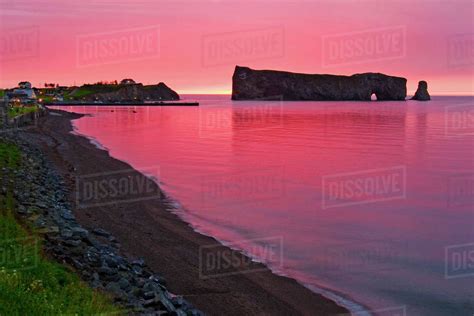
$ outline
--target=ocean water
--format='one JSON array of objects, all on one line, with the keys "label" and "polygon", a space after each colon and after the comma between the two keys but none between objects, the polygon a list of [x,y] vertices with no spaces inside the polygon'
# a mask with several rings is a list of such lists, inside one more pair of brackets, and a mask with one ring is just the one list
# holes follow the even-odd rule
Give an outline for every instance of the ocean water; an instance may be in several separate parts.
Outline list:
[{"label": "ocean water", "polygon": [[[357,303],[373,314],[394,315],[472,315],[474,311],[474,107],[473,97],[434,97],[431,102],[331,102],[231,101],[229,96],[184,96],[188,100],[199,100],[201,107],[69,107],[63,109],[92,115],[74,121],[75,132],[89,137],[116,157],[143,171],[156,170],[160,184],[179,206],[177,212],[197,230],[242,250],[268,264],[275,272],[290,276],[316,291]],[[213,277],[226,277],[216,270]],[[354,304],[353,311],[361,307]]]}]

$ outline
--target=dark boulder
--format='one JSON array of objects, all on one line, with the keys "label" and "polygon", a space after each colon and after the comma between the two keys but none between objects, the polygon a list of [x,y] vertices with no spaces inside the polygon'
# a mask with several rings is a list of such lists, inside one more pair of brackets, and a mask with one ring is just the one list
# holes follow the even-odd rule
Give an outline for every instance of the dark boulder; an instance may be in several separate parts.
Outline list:
[{"label": "dark boulder", "polygon": [[414,100],[422,101],[426,101],[430,100],[430,96],[428,92],[428,88],[427,83],[426,81],[419,81],[417,90],[415,94],[411,99]]},{"label": "dark boulder", "polygon": [[254,70],[247,67],[242,67],[236,66],[233,76],[233,81],[232,100],[266,100],[270,99],[287,100],[305,100],[328,101],[348,100],[359,101],[370,101],[372,94],[376,94],[377,100],[406,100],[406,78],[390,76],[379,73],[371,73],[355,74],[351,76],[319,74],[305,74],[268,70]]}]

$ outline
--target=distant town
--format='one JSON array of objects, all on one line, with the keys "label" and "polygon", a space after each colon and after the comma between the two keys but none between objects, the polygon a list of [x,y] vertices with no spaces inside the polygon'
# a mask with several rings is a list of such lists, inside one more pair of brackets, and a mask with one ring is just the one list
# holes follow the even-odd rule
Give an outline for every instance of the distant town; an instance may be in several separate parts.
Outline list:
[{"label": "distant town", "polygon": [[[51,83],[44,83],[44,87],[32,87],[31,83],[27,81],[19,82],[17,87],[10,89],[0,90],[0,98],[2,95],[4,100],[11,106],[26,106],[36,104],[46,103],[54,101],[75,100],[86,100],[86,96],[100,90],[105,90],[114,86],[133,85],[138,84],[132,79],[124,79],[119,82],[117,80],[113,81],[101,81],[91,84],[86,84],[80,87],[76,86],[60,86],[59,84]],[[97,89],[97,87],[103,87],[103,89]]]},{"label": "distant town", "polygon": [[2,104],[8,108],[8,114],[10,118],[26,113],[36,111],[46,105],[77,104],[150,104],[166,101],[178,101],[180,98],[177,93],[161,82],[155,85],[144,85],[129,78],[125,78],[119,82],[117,80],[111,81],[101,81],[91,84],[85,84],[81,86],[62,86],[56,83],[44,83],[44,87],[33,87],[31,83],[27,81],[19,82],[17,87],[9,89],[0,89],[0,99],[3,99]]}]

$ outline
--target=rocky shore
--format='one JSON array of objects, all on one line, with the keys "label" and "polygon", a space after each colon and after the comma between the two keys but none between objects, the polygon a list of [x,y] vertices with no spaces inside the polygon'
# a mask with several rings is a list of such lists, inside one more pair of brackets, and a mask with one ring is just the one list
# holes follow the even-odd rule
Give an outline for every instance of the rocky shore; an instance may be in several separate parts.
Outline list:
[{"label": "rocky shore", "polygon": [[116,302],[124,307],[124,313],[176,315],[205,315],[181,297],[171,294],[166,288],[166,283],[164,279],[149,269],[142,258],[131,260],[119,255],[119,244],[116,238],[106,231],[99,228],[89,231],[80,225],[73,214],[71,205],[68,201],[68,192],[64,181],[47,160],[39,149],[22,133],[5,133],[0,136],[1,140],[16,144],[21,149],[23,165],[21,170],[13,173],[13,178],[2,178],[2,192],[6,193],[6,183],[10,182],[14,184],[14,197],[17,203],[16,208],[19,216],[34,226],[37,231],[45,237],[44,248],[47,254],[72,267],[86,281],[94,288],[110,293]]},{"label": "rocky shore", "polygon": [[[25,167],[12,178],[4,181],[14,181],[19,215],[31,222],[45,235],[45,249],[47,254],[71,267],[92,287],[111,293],[116,302],[131,312],[140,314],[201,315],[202,311],[209,315],[325,315],[348,314],[348,310],[332,301],[307,289],[293,279],[276,275],[261,263],[254,262],[239,252],[222,245],[213,238],[199,234],[172,212],[172,208],[157,184],[125,163],[111,157],[107,151],[99,149],[84,137],[72,134],[72,120],[79,119],[81,115],[60,111],[50,111],[49,115],[40,118],[35,126],[13,133],[1,133],[1,138],[17,143],[24,153]],[[124,197],[121,201],[104,199],[99,205],[83,208],[77,203],[78,179],[99,174],[101,180],[116,179],[116,174],[125,170],[128,178],[146,183],[152,193],[157,194],[158,199]],[[212,248],[218,260],[230,255],[243,265],[230,267],[229,274],[212,278],[202,278],[202,265],[201,250]]]}]

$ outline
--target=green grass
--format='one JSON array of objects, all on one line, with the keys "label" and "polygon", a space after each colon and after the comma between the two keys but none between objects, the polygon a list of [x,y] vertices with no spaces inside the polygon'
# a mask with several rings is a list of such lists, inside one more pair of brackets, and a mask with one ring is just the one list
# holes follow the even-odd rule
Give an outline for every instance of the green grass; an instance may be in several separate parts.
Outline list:
[{"label": "green grass", "polygon": [[103,93],[116,91],[123,87],[124,86],[118,85],[101,85],[95,84],[93,85],[84,85],[67,94],[67,96],[65,93],[65,98],[80,98],[91,95],[97,93]]},{"label": "green grass", "polygon": [[86,88],[78,88],[77,90],[70,94],[69,95],[70,97],[74,97],[78,98],[86,96],[94,93],[94,91]]},{"label": "green grass", "polygon": [[[0,315],[114,315],[121,314],[120,309],[112,304],[111,299],[103,294],[93,290],[80,280],[77,275],[65,267],[44,257],[41,251],[42,239],[35,233],[21,225],[19,223],[13,214],[15,205],[11,186],[6,194],[0,195]],[[0,176],[6,176],[1,174],[4,167],[17,168],[21,167],[21,157],[19,149],[13,145],[0,142]]]},{"label": "green grass", "polygon": [[21,157],[19,149],[15,146],[11,144],[0,142],[0,167],[17,168],[19,167]]},{"label": "green grass", "polygon": [[3,98],[5,94],[5,90],[4,89],[0,89],[0,98]]},{"label": "green grass", "polygon": [[43,103],[49,103],[53,101],[53,96],[40,96],[39,98],[41,99]]},{"label": "green grass", "polygon": [[9,118],[13,118],[17,116],[32,112],[36,112],[38,110],[38,106],[34,105],[30,106],[11,107],[9,108],[8,113]]}]

